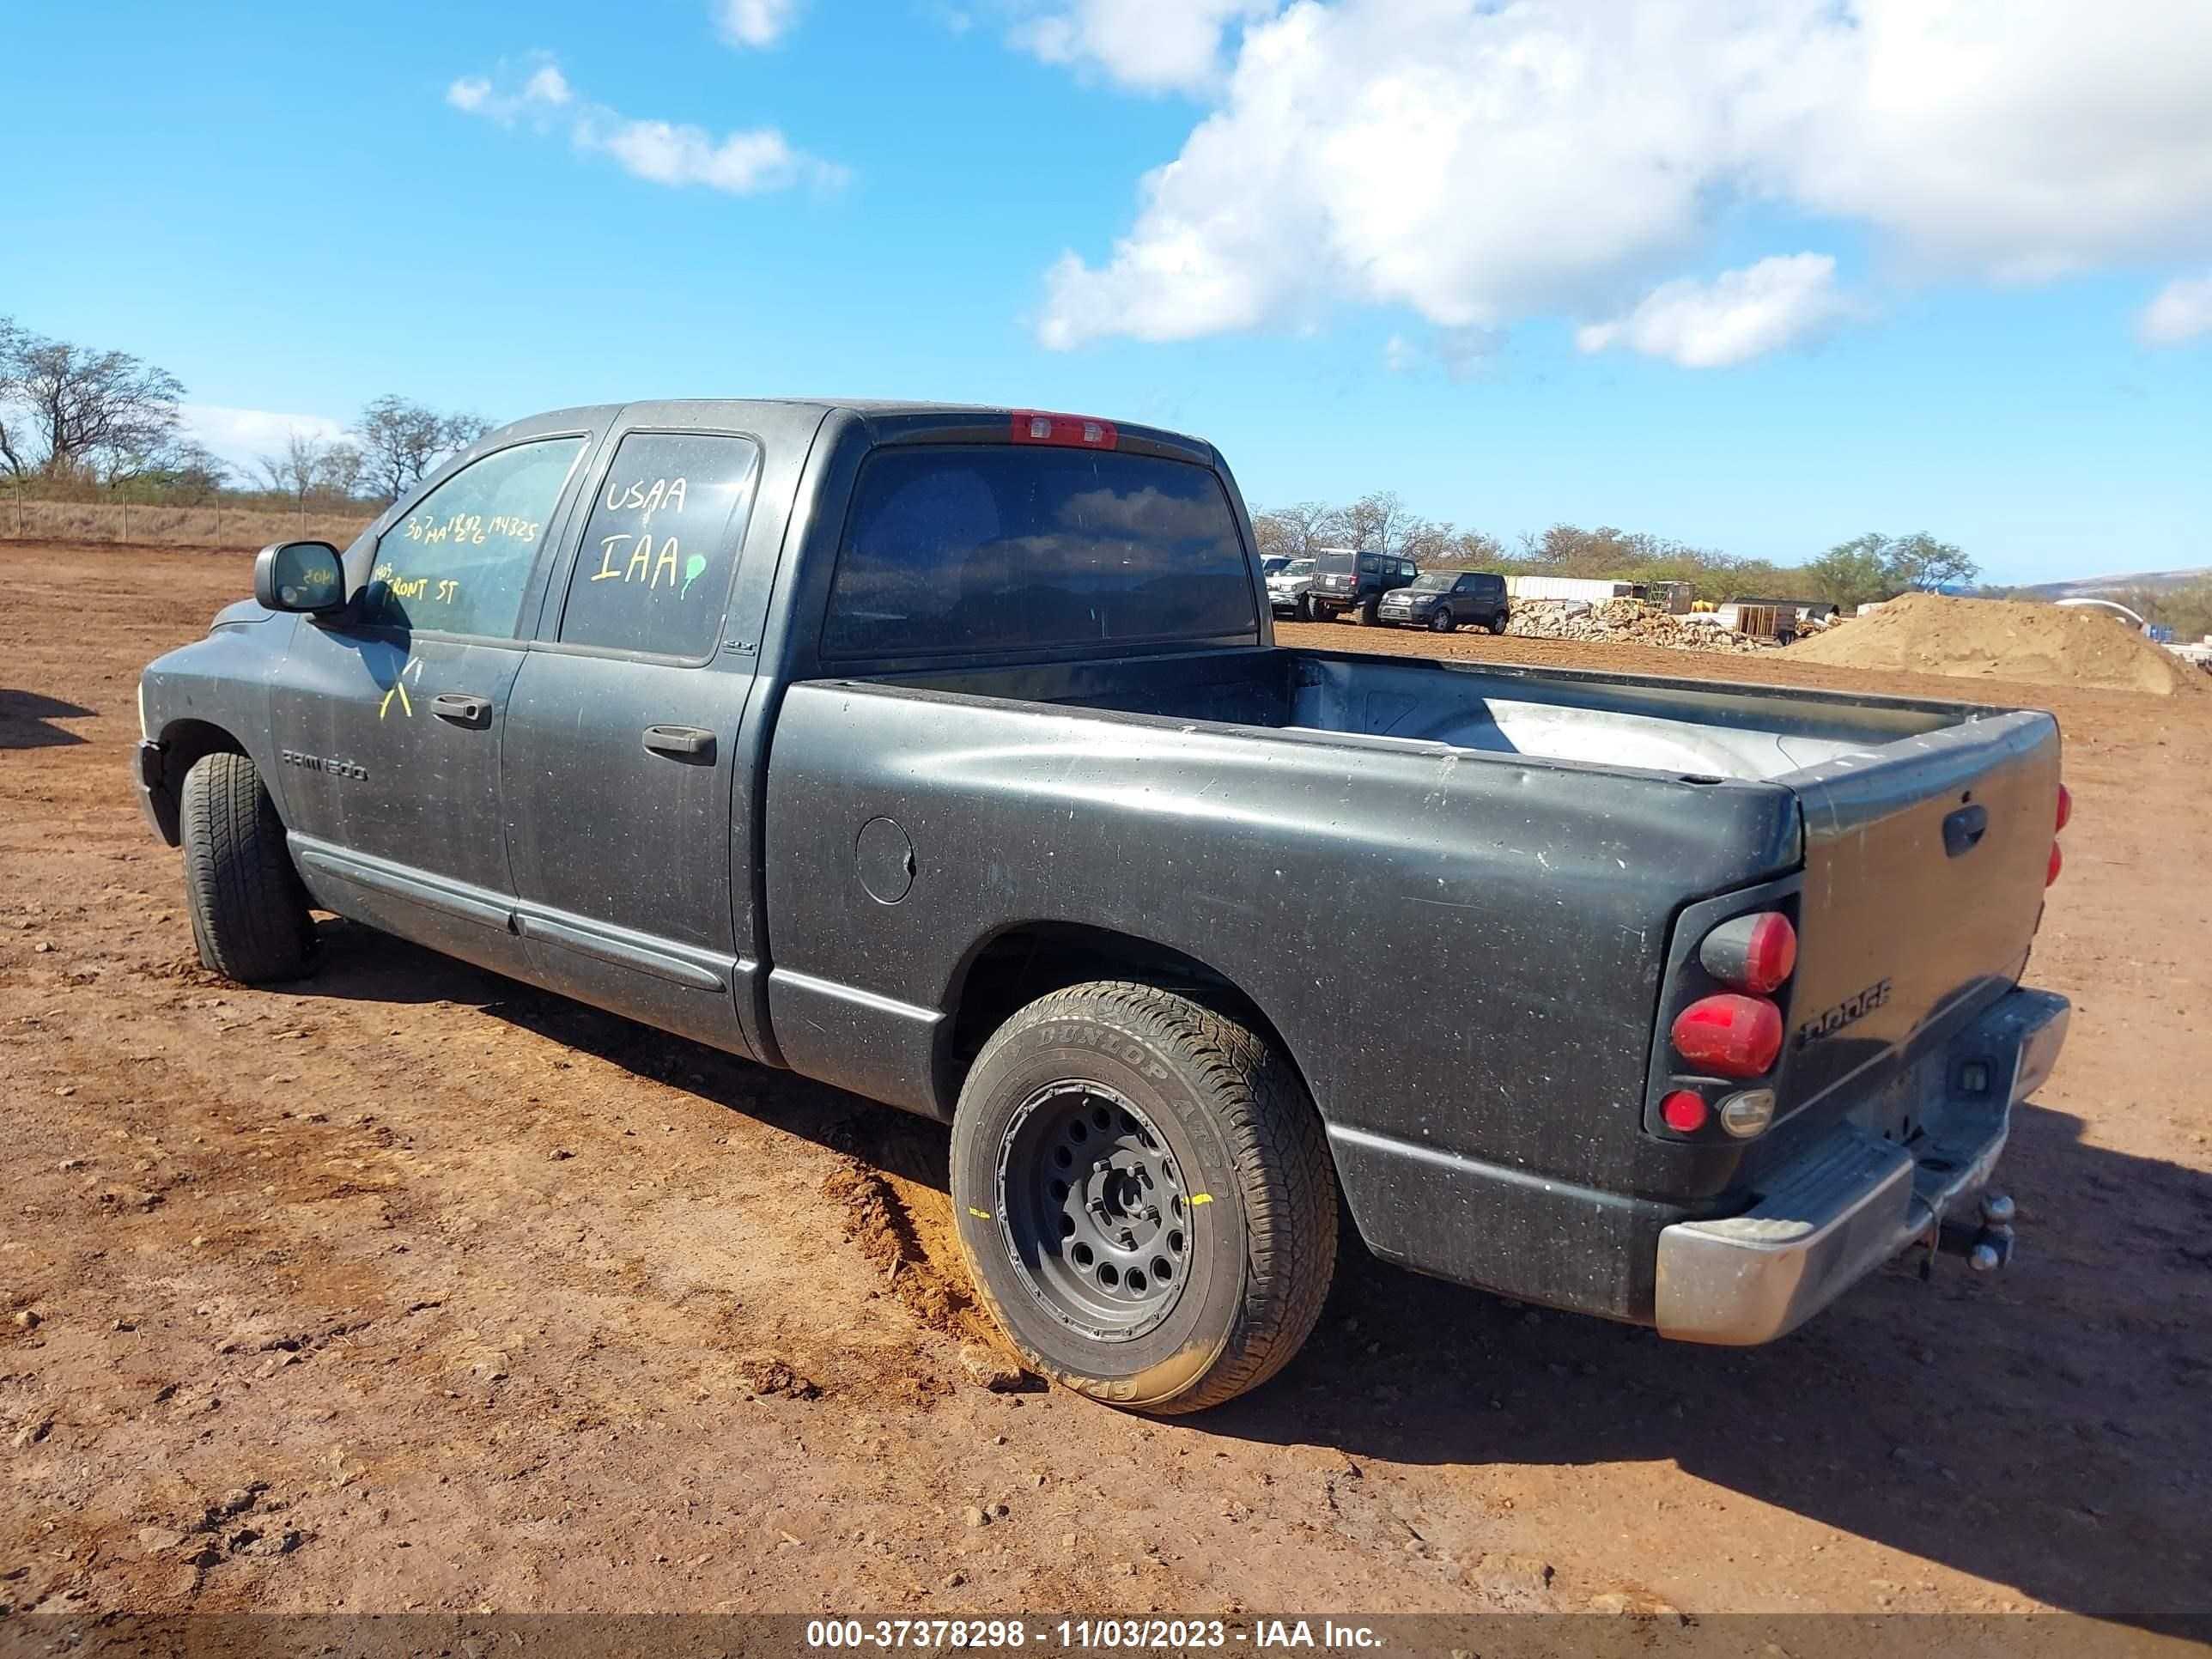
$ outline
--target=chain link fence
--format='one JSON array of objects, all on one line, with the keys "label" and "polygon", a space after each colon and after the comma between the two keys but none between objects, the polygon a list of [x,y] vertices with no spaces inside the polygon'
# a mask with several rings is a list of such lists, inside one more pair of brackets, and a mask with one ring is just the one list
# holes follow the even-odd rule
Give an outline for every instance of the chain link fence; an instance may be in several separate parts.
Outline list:
[{"label": "chain link fence", "polygon": [[109,502],[46,501],[0,495],[0,539],[123,544],[252,550],[274,541],[317,538],[343,548],[370,522],[373,515],[331,513],[314,509],[276,510],[223,507],[179,507]]}]

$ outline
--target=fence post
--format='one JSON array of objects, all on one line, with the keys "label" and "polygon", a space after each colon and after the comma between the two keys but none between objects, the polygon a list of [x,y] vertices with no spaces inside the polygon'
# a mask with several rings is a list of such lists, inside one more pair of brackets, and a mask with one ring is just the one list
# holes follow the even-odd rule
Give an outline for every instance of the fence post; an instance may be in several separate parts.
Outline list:
[{"label": "fence post", "polygon": [[126,544],[129,541],[129,502],[127,497],[122,502],[121,522],[121,542]]}]

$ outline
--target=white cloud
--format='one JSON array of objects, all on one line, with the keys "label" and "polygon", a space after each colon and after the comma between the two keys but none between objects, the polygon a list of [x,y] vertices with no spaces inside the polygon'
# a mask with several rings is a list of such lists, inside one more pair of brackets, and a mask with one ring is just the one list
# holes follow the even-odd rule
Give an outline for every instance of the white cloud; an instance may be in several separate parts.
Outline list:
[{"label": "white cloud", "polygon": [[846,169],[793,150],[781,131],[769,127],[715,137],[698,127],[656,120],[618,120],[610,125],[582,123],[575,130],[576,143],[584,149],[604,150],[634,176],[658,184],[676,186],[696,185],[732,194],[746,195],[785,188],[802,181],[825,186],[839,185],[849,177]]},{"label": "white cloud", "polygon": [[[1246,25],[1229,78],[1175,159],[1141,179],[1133,224],[1100,261],[1066,252],[1048,270],[1039,338],[1058,349],[1112,335],[1166,342],[1243,328],[1303,325],[1346,302],[1406,307],[1440,329],[1496,328],[1531,315],[1604,315],[1705,244],[1717,215],[1742,204],[1846,222],[1895,267],[2014,281],[2212,246],[2212,7],[2153,0],[1305,0]],[[1062,17],[1149,18],[1151,0],[1091,0]]]},{"label": "white cloud", "polygon": [[1686,278],[1662,283],[1623,316],[1581,328],[1575,337],[1580,350],[1593,354],[1617,345],[1692,368],[1730,367],[1817,336],[1853,313],[1855,307],[1835,285],[1835,260],[1829,256],[1809,252],[1765,258],[1746,269],[1725,271],[1710,283]]},{"label": "white cloud", "polygon": [[1146,92],[1201,91],[1219,82],[1223,36],[1232,25],[1264,19],[1277,11],[1277,0],[1058,0],[1048,10],[1020,20],[1009,34],[1012,44],[1048,63],[1073,64],[1100,71],[1119,84]]},{"label": "white cloud", "polygon": [[281,453],[293,433],[325,441],[335,441],[345,436],[343,422],[325,416],[278,412],[186,402],[179,405],[180,425],[186,434],[239,470],[250,473],[258,457]]},{"label": "white cloud", "polygon": [[445,100],[454,108],[508,125],[526,116],[540,116],[564,108],[573,102],[573,91],[559,67],[548,58],[534,58],[535,66],[519,86],[503,88],[484,76],[456,78],[448,87]]},{"label": "white cloud", "polygon": [[730,194],[752,195],[805,184],[831,189],[849,180],[848,169],[793,148],[781,131],[767,126],[715,135],[697,125],[627,117],[605,106],[580,100],[556,63],[541,54],[532,58],[532,70],[517,82],[507,77],[464,76],[450,83],[445,99],[455,109],[509,126],[526,118],[542,131],[562,125],[578,150],[608,155],[630,175],[667,186],[698,185]]},{"label": "white cloud", "polygon": [[2198,278],[2178,278],[2167,284],[2144,308],[2137,319],[2137,335],[2145,343],[2163,346],[2179,345],[2212,334],[2212,273]]},{"label": "white cloud", "polygon": [[725,40],[736,46],[758,49],[772,46],[795,25],[802,8],[802,0],[717,0],[714,11],[717,30]]}]

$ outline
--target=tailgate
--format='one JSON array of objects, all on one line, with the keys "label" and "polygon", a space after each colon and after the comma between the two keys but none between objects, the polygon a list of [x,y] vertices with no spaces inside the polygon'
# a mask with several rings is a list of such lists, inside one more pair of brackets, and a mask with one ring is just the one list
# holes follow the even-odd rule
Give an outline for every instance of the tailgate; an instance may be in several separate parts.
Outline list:
[{"label": "tailgate", "polygon": [[1788,1012],[1789,1032],[1778,1092],[1784,1115],[1847,1086],[1855,1101],[1877,1088],[1907,1046],[1937,1040],[1987,1006],[2018,980],[2040,918],[2061,775],[2057,722],[2045,713],[1996,713],[1823,763],[1776,780],[1796,791],[1802,806],[1807,854],[1799,921],[1801,951]]}]

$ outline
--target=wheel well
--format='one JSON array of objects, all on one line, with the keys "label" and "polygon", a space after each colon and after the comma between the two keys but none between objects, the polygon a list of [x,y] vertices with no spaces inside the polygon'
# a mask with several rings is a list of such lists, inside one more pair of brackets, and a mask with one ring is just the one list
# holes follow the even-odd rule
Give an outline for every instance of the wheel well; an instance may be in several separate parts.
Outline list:
[{"label": "wheel well", "polygon": [[179,720],[165,726],[161,733],[161,763],[159,782],[151,790],[151,803],[156,827],[163,841],[172,848],[180,844],[181,797],[185,777],[193,764],[208,754],[220,752],[246,754],[244,747],[230,732],[209,722],[194,720]]},{"label": "wheel well", "polygon": [[195,720],[179,720],[165,727],[161,736],[165,777],[174,780],[171,787],[180,790],[184,774],[204,756],[216,752],[247,753],[244,747],[230,732],[211,723]]},{"label": "wheel well", "polygon": [[948,1002],[951,1013],[940,1056],[941,1097],[948,1108],[957,1100],[968,1073],[989,1036],[1022,1007],[1054,991],[1094,980],[1122,979],[1188,991],[1217,1010],[1230,1014],[1266,1040],[1296,1072],[1297,1060],[1264,1012],[1237,985],[1197,958],[1164,945],[1108,930],[1066,923],[1036,923],[998,933],[971,957]]}]

